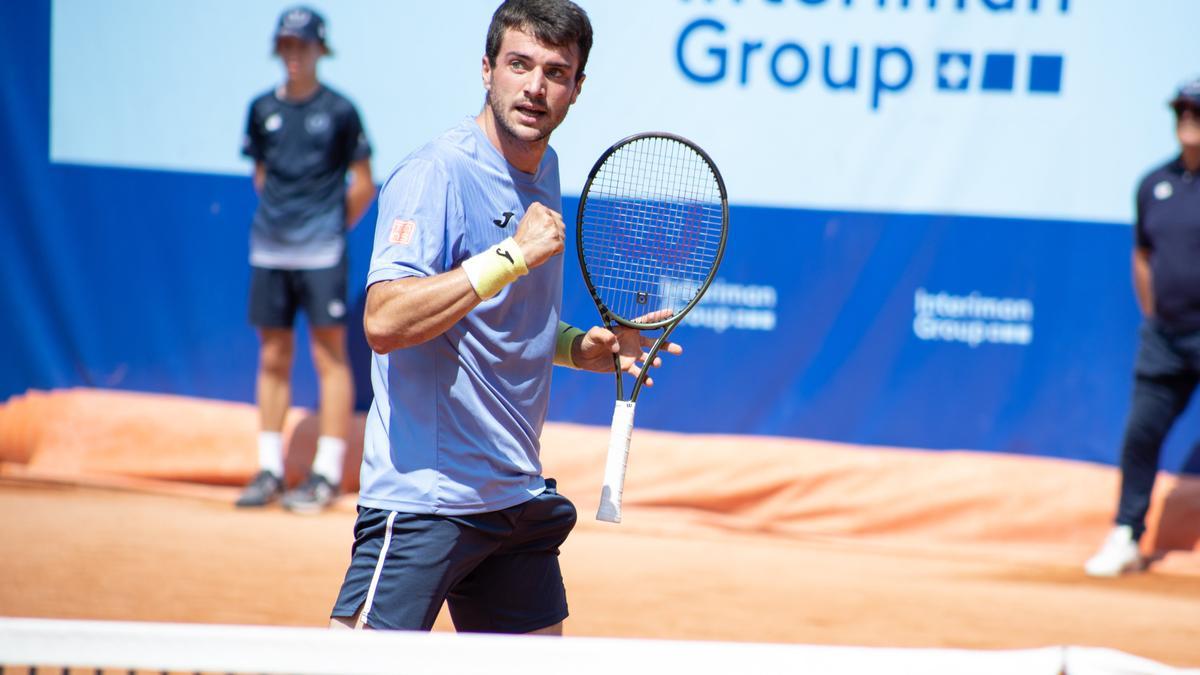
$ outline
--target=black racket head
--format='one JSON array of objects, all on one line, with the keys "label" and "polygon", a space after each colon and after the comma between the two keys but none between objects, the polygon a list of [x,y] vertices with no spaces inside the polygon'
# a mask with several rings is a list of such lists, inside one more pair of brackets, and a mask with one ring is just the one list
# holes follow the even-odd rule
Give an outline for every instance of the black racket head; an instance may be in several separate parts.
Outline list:
[{"label": "black racket head", "polygon": [[577,217],[577,253],[586,284],[604,319],[639,329],[653,329],[675,324],[697,303],[714,278],[723,255],[728,229],[728,207],[725,183],[711,158],[696,144],[680,136],[662,132],[647,132],[624,138],[604,152],[590,172],[582,194]]}]

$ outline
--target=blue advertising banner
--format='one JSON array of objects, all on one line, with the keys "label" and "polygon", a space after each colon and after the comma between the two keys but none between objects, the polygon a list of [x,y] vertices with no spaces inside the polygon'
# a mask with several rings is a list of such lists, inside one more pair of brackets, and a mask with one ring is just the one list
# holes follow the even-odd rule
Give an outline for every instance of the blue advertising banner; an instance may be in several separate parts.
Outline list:
[{"label": "blue advertising banner", "polygon": [[[1127,406],[1139,318],[1129,281],[1133,191],[1139,175],[1176,152],[1167,97],[1200,64],[1200,46],[1190,34],[1200,17],[1194,2],[1108,3],[1061,0],[609,0],[584,2],[597,31],[582,95],[552,142],[560,155],[568,223],[589,167],[609,144],[634,132],[658,129],[682,134],[701,144],[721,167],[731,195],[731,237],[720,277],[676,334],[687,353],[667,366],[639,407],[638,426],[683,431],[797,436],[886,445],[975,449],[1115,462]],[[85,385],[251,401],[258,344],[246,320],[248,224],[255,205],[249,163],[238,155],[248,102],[282,77],[270,54],[270,35],[283,2],[227,0],[58,0],[0,6],[0,151],[6,159],[0,211],[2,351],[0,400],[29,389]],[[335,54],[322,64],[321,77],[355,101],[366,123],[377,181],[411,150],[480,107],[483,37],[495,2],[417,3],[322,1]],[[556,373],[553,419],[607,425],[612,407],[612,378],[561,370]],[[1164,469],[1199,471],[1200,418],[1193,410],[1177,427],[1165,451]],[[350,234],[352,308],[360,316],[375,212]],[[565,315],[580,326],[597,321],[572,254],[566,257]],[[366,345],[350,321],[360,407],[370,403]],[[300,405],[315,404],[315,379],[301,349],[293,392]]]}]

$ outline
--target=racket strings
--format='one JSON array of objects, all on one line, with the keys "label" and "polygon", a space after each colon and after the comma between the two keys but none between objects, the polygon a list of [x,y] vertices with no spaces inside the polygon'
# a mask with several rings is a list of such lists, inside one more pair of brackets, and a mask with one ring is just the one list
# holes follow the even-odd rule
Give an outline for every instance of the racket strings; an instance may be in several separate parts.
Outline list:
[{"label": "racket strings", "polygon": [[655,316],[639,322],[652,324],[684,309],[712,272],[720,251],[724,226],[724,209],[719,182],[709,162],[689,145],[670,138],[652,137],[633,141],[610,154],[593,178],[586,196],[581,241],[584,263],[599,298],[613,314],[638,323],[640,317]]}]

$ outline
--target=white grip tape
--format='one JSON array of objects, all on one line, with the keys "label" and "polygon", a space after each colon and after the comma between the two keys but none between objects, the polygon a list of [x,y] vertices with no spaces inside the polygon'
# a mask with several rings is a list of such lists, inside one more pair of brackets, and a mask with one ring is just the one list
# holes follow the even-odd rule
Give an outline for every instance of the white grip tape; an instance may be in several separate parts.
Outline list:
[{"label": "white grip tape", "polygon": [[634,420],[635,403],[627,401],[616,401],[614,411],[600,503],[596,518],[601,521],[619,523],[621,519],[621,508],[623,488]]}]

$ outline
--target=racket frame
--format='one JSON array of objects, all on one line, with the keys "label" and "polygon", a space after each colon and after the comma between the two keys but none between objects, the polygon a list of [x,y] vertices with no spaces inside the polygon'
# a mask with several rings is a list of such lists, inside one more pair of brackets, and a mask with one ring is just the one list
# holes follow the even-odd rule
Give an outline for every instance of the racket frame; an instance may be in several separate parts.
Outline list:
[{"label": "racket frame", "polygon": [[[652,362],[666,339],[687,313],[700,301],[715,277],[723,257],[727,239],[729,218],[727,192],[723,178],[710,156],[694,142],[682,136],[668,132],[652,131],[635,134],[619,140],[604,151],[594,164],[582,190],[576,218],[576,250],[580,267],[585,284],[599,312],[605,327],[611,330],[620,325],[639,330],[665,329],[648,351],[645,366],[635,381],[629,400],[635,402],[647,376]],[[619,316],[610,310],[601,298],[590,277],[584,255],[583,239],[584,217],[591,187],[601,168],[610,157],[624,147],[633,143],[654,138],[661,138],[675,141],[689,148],[702,158],[713,175],[719,191],[721,208],[721,235],[710,271],[688,304],[667,318],[654,322],[639,322]],[[623,375],[618,354],[613,356],[616,376],[617,401],[623,400]]]}]

